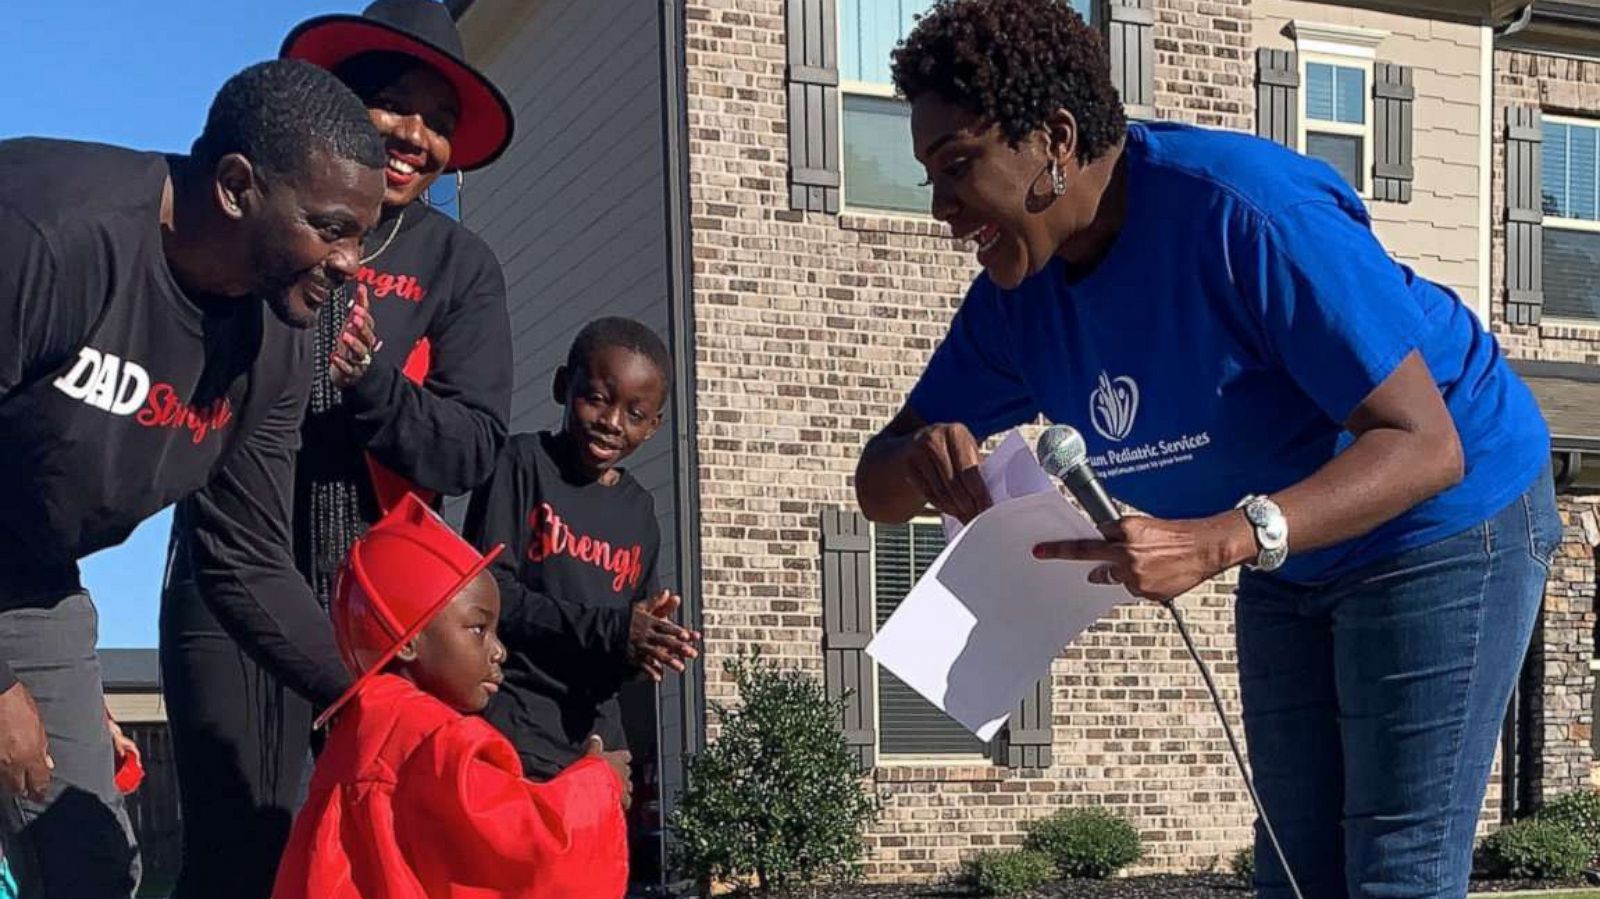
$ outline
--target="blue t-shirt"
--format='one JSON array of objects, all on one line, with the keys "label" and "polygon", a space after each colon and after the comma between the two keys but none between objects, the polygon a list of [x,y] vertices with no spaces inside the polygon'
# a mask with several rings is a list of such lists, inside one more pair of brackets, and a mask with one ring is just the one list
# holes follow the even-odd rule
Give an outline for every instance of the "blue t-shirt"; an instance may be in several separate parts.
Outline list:
[{"label": "blue t-shirt", "polygon": [[1276,492],[1308,477],[1353,441],[1341,424],[1411,351],[1419,349],[1443,394],[1465,450],[1465,480],[1362,537],[1289,559],[1280,574],[1301,582],[1321,582],[1375,560],[1460,532],[1494,514],[1522,493],[1549,459],[1549,435],[1534,398],[1503,360],[1497,344],[1454,294],[1392,260],[1372,232],[1362,201],[1330,167],[1253,136],[1173,124],[1134,124],[1126,140],[1127,213],[1124,227],[1101,262],[1074,281],[1058,258],[1013,290],[999,289],[986,274],[978,277],[908,402],[926,422],[962,422],[980,439],[1039,416],[1077,427],[1085,436],[1093,464],[1111,494],[1150,514],[1168,518],[1204,517],[1231,508],[1246,494]]}]

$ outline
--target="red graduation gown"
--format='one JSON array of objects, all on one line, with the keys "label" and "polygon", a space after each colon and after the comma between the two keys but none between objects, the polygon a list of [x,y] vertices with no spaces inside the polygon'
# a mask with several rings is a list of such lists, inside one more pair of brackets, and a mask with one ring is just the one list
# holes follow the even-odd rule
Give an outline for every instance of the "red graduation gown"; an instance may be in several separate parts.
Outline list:
[{"label": "red graduation gown", "polygon": [[617,899],[624,894],[628,871],[620,780],[601,759],[582,759],[545,784],[525,780],[512,744],[481,719],[462,715],[398,676],[384,674],[373,679],[338,717],[314,773],[307,802],[298,815],[275,882],[274,899],[488,899]]}]

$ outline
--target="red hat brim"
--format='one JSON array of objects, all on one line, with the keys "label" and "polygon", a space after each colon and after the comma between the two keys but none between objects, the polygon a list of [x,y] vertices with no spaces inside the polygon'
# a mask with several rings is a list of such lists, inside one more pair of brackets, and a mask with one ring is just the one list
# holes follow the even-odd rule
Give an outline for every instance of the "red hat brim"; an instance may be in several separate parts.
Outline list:
[{"label": "red hat brim", "polygon": [[508,99],[484,75],[434,45],[388,25],[359,16],[338,14],[313,18],[297,26],[284,41],[279,57],[302,60],[330,70],[351,57],[371,51],[394,52],[412,56],[434,68],[454,87],[461,106],[456,132],[451,137],[452,157],[445,171],[468,171],[485,166],[497,159],[511,142],[514,132],[514,115]]},{"label": "red hat brim", "polygon": [[313,729],[320,729],[345,705],[357,695],[369,681],[380,673],[407,643],[413,639],[432,620],[479,574],[506,548],[504,543],[495,546],[483,555],[454,586],[423,615],[395,640],[393,644],[360,674],[352,685],[313,721]]}]

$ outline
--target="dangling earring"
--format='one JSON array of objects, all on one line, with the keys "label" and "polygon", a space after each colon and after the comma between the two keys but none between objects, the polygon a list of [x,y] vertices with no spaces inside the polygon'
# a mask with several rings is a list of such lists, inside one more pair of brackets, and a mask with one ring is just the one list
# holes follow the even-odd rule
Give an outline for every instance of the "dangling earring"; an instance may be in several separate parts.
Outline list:
[{"label": "dangling earring", "polygon": [[1050,170],[1053,194],[1058,197],[1063,195],[1066,191],[1066,183],[1063,171],[1058,160],[1051,160]]}]

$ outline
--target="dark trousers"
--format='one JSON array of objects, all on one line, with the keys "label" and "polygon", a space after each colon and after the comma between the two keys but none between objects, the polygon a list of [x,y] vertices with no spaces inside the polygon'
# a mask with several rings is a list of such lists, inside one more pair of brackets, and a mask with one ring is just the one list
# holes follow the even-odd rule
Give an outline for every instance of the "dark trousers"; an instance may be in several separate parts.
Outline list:
[{"label": "dark trousers", "polygon": [[37,705],[48,736],[48,749],[54,764],[50,786],[42,802],[0,794],[0,841],[24,899],[124,899],[135,891],[140,875],[139,853],[122,798],[114,784],[114,753],[107,728],[100,665],[96,651],[98,615],[87,593],[79,591],[23,608],[0,610],[0,658],[5,658]]},{"label": "dark trousers", "polygon": [[182,869],[170,899],[228,896],[245,899],[269,897],[278,864],[301,797],[312,713],[310,705],[249,659],[221,627],[190,584],[173,584],[164,592],[161,615],[161,666],[179,784],[182,821]]}]

